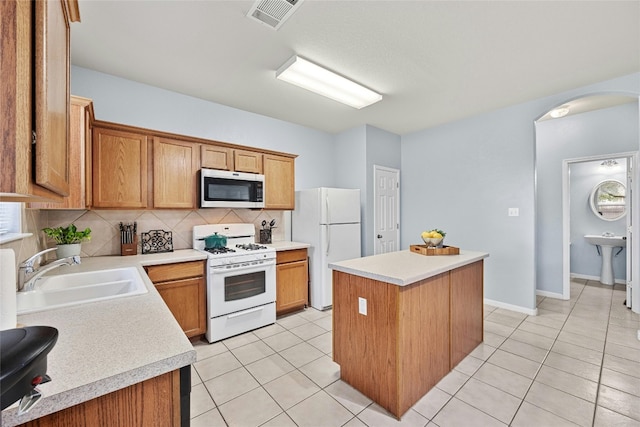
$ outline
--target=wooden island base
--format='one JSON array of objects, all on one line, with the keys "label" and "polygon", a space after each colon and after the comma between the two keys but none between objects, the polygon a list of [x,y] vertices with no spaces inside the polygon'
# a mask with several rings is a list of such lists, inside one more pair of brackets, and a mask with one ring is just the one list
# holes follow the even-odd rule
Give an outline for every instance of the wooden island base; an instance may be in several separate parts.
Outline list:
[{"label": "wooden island base", "polygon": [[[334,270],[333,275],[333,360],[340,365],[342,380],[348,383],[397,417],[398,419],[478,345],[483,341],[483,261],[481,260],[403,286]],[[366,298],[366,315],[359,314],[359,298]]]}]

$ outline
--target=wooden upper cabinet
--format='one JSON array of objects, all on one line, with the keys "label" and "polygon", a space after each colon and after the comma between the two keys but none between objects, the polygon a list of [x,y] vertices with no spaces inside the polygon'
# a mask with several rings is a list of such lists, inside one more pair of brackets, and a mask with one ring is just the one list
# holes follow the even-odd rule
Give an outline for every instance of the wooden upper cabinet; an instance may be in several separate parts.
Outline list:
[{"label": "wooden upper cabinet", "polygon": [[153,203],[155,208],[197,208],[197,201],[198,187],[197,174],[199,169],[200,155],[199,145],[187,142],[158,137],[154,137],[153,144]]},{"label": "wooden upper cabinet", "polygon": [[36,1],[35,6],[35,97],[35,133],[36,137],[35,152],[35,183],[63,196],[69,195],[70,188],[69,153],[70,149],[69,138],[69,48],[70,34],[68,10],[62,1]]},{"label": "wooden upper cabinet", "polygon": [[147,162],[147,136],[137,133],[94,127],[93,132],[92,150],[93,162],[93,206],[97,208],[145,208],[147,204]]},{"label": "wooden upper cabinet", "polygon": [[294,158],[269,154],[264,154],[265,196],[265,209],[274,209],[293,210],[295,207],[295,183]]},{"label": "wooden upper cabinet", "polygon": [[[0,1],[0,15],[2,19],[2,36],[0,40],[0,50],[2,57],[0,64],[0,88],[2,92],[2,120],[0,124],[0,132],[3,136],[0,171],[0,200],[5,201],[62,201],[62,196],[69,193],[69,172],[67,161],[69,154],[68,124],[69,106],[69,21],[79,21],[79,12],[76,0],[53,0],[49,1]],[[36,144],[32,145],[33,132],[36,132]]]},{"label": "wooden upper cabinet", "polygon": [[203,168],[207,168],[223,170],[233,170],[233,149],[214,145],[203,144],[201,147],[201,165]]},{"label": "wooden upper cabinet", "polygon": [[251,151],[234,149],[234,170],[240,172],[256,173],[261,174],[263,171],[263,154],[261,153]]},{"label": "wooden upper cabinet", "polygon": [[70,194],[64,198],[62,203],[31,203],[29,208],[50,209],[85,209],[91,206],[91,130],[90,126],[93,119],[93,105],[91,100],[86,98],[71,96],[71,104],[69,149]]}]

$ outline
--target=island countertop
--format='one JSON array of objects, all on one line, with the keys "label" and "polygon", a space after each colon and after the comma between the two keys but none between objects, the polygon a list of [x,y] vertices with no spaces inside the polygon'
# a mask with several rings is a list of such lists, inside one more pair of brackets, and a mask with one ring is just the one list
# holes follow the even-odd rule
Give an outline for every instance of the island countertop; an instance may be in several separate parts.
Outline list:
[{"label": "island countertop", "polygon": [[465,265],[470,264],[488,257],[489,253],[462,250],[456,255],[427,256],[414,253],[408,250],[403,250],[337,262],[328,264],[329,268],[346,273],[401,286],[405,286]]},{"label": "island countertop", "polygon": [[144,294],[20,315],[17,320],[19,325],[28,326],[43,325],[55,327],[59,332],[58,341],[49,354],[47,373],[53,381],[38,386],[44,397],[28,412],[20,417],[17,413],[17,402],[2,412],[2,425],[8,427],[20,424],[115,391],[191,364],[196,361],[196,352],[144,271],[143,266],[206,259],[206,254],[193,250],[179,250],[171,253],[130,256],[110,256],[82,258],[82,265],[64,266],[51,271],[51,275],[125,267],[137,267],[148,291]]}]

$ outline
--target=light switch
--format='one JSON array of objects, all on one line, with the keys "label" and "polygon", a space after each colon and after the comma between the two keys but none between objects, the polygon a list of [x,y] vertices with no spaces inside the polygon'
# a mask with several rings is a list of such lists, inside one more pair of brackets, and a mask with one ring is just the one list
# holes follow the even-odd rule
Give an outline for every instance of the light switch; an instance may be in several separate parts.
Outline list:
[{"label": "light switch", "polygon": [[508,208],[508,216],[519,216],[519,208]]},{"label": "light switch", "polygon": [[367,300],[364,298],[360,297],[358,298],[359,308],[359,314],[366,315],[367,315]]}]

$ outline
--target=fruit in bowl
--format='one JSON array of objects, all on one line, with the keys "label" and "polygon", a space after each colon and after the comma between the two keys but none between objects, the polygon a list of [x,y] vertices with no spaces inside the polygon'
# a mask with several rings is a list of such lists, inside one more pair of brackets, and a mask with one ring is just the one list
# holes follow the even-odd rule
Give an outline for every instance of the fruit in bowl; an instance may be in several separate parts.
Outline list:
[{"label": "fruit in bowl", "polygon": [[429,231],[424,231],[421,233],[421,237],[425,243],[429,247],[436,247],[441,246],[443,240],[446,233],[441,230],[435,229]]}]

